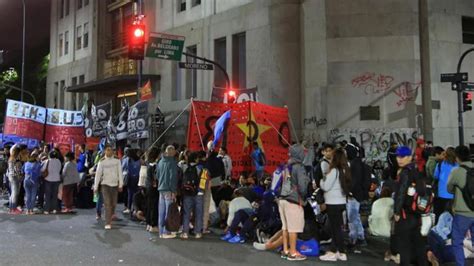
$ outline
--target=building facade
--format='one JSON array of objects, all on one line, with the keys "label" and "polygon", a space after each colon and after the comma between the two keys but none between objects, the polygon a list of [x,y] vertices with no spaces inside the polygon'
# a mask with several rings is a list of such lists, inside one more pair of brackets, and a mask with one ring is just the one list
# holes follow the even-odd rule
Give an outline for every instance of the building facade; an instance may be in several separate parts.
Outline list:
[{"label": "building facade", "polygon": [[[143,0],[147,30],[185,36],[185,52],[218,61],[229,74],[233,89],[258,87],[259,101],[276,106],[288,106],[292,120],[297,132],[294,136],[312,141],[336,140],[353,136],[376,153],[382,153],[391,139],[412,144],[417,136],[423,134],[440,145],[457,144],[457,94],[450,89],[450,84],[440,84],[440,73],[456,72],[456,64],[462,52],[473,46],[474,24],[470,17],[474,12],[474,2],[469,0],[258,0]],[[71,0],[71,6],[83,2],[83,10],[75,8],[62,18],[58,7],[68,0],[55,0],[52,11],[51,60],[48,78],[48,105],[69,108],[78,107],[86,94],[97,103],[113,100],[117,107],[120,96],[131,95],[136,91],[137,62],[127,59],[125,33],[133,15],[133,3],[129,0],[90,1]],[[192,97],[198,100],[210,100],[213,86],[226,87],[223,75],[219,70],[203,71],[179,69],[177,62],[145,57],[143,64],[144,79],[152,81],[154,97],[150,111],[158,105],[166,115],[168,123],[187,105]],[[185,142],[187,118],[179,120],[167,138],[171,141]],[[474,143],[473,122],[474,116],[468,112],[464,114],[466,143]],[[78,36],[84,36],[85,22],[88,22],[88,47],[77,48]],[[461,71],[474,73],[474,57],[467,56]],[[68,55],[59,47],[66,47],[66,30],[70,39]],[[181,61],[195,62],[195,59],[183,56]]]}]

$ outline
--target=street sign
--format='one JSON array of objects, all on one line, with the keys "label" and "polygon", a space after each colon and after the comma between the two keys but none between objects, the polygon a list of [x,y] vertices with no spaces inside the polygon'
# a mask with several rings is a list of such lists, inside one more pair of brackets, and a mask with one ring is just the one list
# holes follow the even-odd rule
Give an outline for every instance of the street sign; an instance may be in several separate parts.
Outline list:
[{"label": "street sign", "polygon": [[474,91],[474,82],[464,82],[460,85],[462,86],[462,90],[465,91]]},{"label": "street sign", "polygon": [[461,73],[447,73],[441,74],[441,82],[458,82],[467,81],[468,79],[468,74],[467,72],[463,72]]},{"label": "street sign", "polygon": [[150,57],[163,59],[170,60],[180,61],[184,45],[185,37],[183,36],[173,35],[161,33],[150,33],[146,54],[146,57]]},{"label": "street sign", "polygon": [[197,63],[191,63],[179,62],[179,68],[185,69],[189,69],[206,70],[213,70],[214,68],[215,67],[211,64]]}]

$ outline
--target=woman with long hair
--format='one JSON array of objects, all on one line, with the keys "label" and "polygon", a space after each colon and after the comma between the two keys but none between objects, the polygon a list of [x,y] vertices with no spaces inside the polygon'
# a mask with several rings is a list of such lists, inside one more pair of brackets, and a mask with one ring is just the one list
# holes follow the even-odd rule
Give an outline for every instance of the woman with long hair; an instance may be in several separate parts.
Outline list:
[{"label": "woman with long hair", "polygon": [[324,192],[325,203],[329,221],[331,228],[331,235],[332,239],[331,250],[319,258],[323,261],[347,261],[347,256],[344,249],[344,238],[342,229],[343,223],[343,213],[346,209],[347,197],[349,196],[351,185],[351,178],[350,169],[344,149],[336,149],[330,164],[329,173],[322,179],[320,184],[321,188]]},{"label": "woman with long hair", "polygon": [[10,156],[8,160],[8,177],[10,188],[9,211],[10,214],[21,214],[21,210],[17,209],[18,200],[20,189],[20,183],[23,175],[22,170],[22,163],[20,159],[20,148],[15,145],[11,150]]},{"label": "woman with long hair", "polygon": [[436,196],[434,200],[434,212],[436,216],[436,223],[440,216],[447,208],[448,203],[454,199],[454,195],[447,191],[447,183],[452,170],[454,168],[459,166],[456,160],[455,149],[452,147],[448,147],[442,155],[443,160],[437,164],[435,169],[434,176],[435,190],[436,188],[435,194]]}]

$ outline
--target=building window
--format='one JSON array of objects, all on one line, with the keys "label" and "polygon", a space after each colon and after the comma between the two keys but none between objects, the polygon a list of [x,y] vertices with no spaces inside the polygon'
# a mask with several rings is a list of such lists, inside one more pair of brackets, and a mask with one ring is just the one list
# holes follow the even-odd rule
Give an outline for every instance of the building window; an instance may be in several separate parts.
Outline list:
[{"label": "building window", "polygon": [[59,82],[54,82],[54,90],[53,95],[54,97],[53,108],[57,108],[57,99],[59,88]]},{"label": "building window", "polygon": [[172,77],[174,77],[173,82],[174,83],[172,88],[172,101],[177,101],[181,100],[181,93],[182,83],[181,81],[182,77],[181,73],[181,69],[179,69],[178,64],[177,62],[173,62],[172,65]]},{"label": "building window", "polygon": [[201,0],[192,0],[192,7],[194,7],[201,4]]},{"label": "building window", "polygon": [[241,33],[233,35],[232,46],[232,78],[233,88],[246,88],[246,37],[245,33]]},{"label": "building window", "polygon": [[[224,37],[225,38],[216,39],[214,42],[214,60],[218,63],[225,69],[226,69],[226,38]],[[214,72],[214,86],[219,87],[226,87],[226,80],[223,72],[218,70]]]},{"label": "building window", "polygon": [[77,0],[77,8],[78,10],[82,8],[83,4],[83,1],[81,0]]},{"label": "building window", "polygon": [[[188,69],[186,72],[186,99],[197,96],[197,70],[195,69]],[[187,53],[196,55],[197,53],[197,46],[195,45],[193,46],[187,47]],[[191,57],[186,57],[187,64],[188,63],[194,63],[196,62],[195,58]]]},{"label": "building window", "polygon": [[69,33],[70,32],[66,31],[64,37],[65,49],[64,54],[66,55],[68,54],[69,42]]},{"label": "building window", "polygon": [[178,13],[181,12],[185,11],[186,9],[186,0],[177,0],[177,3]]},{"label": "building window", "polygon": [[65,0],[65,16],[68,16],[69,14],[70,0]]},{"label": "building window", "polygon": [[463,43],[470,44],[474,44],[474,17],[462,17],[462,25]]},{"label": "building window", "polygon": [[79,85],[84,84],[85,80],[85,76],[84,75],[80,75],[79,78]]},{"label": "building window", "polygon": [[59,41],[58,46],[59,46],[58,48],[60,58],[62,55],[63,57],[63,42],[64,44],[63,34],[59,34]]},{"label": "building window", "polygon": [[88,6],[89,4],[89,0],[84,0],[83,3],[84,6]]},{"label": "building window", "polygon": [[89,23],[85,23],[83,27],[83,48],[87,48],[88,46],[89,35],[88,28]]},{"label": "building window", "polygon": [[77,77],[73,77],[71,80],[71,86],[76,86],[77,84]]},{"label": "building window", "polygon": [[59,17],[62,18],[64,17],[64,1],[66,0],[60,0],[59,3],[58,12],[59,10]]},{"label": "building window", "polygon": [[65,84],[65,80],[61,80],[60,83],[59,91],[59,95],[58,108],[64,108],[64,94]]},{"label": "building window", "polygon": [[76,33],[76,49],[78,50],[82,48],[82,26],[77,26]]}]

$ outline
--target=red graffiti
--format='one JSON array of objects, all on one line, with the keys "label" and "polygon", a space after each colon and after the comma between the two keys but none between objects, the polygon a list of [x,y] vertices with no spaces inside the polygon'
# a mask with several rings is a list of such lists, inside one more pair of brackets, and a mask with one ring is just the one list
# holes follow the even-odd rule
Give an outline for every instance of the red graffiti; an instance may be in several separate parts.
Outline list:
[{"label": "red graffiti", "polygon": [[373,94],[382,93],[390,89],[394,80],[392,76],[367,72],[354,78],[353,78],[351,82],[353,87],[360,88],[364,90],[365,94]]},{"label": "red graffiti", "polygon": [[406,103],[410,101],[414,101],[416,98],[416,93],[419,88],[420,88],[421,84],[421,82],[415,83],[407,82],[403,82],[400,86],[395,89],[394,92],[399,98],[400,99],[396,102],[397,106],[401,106]]}]

